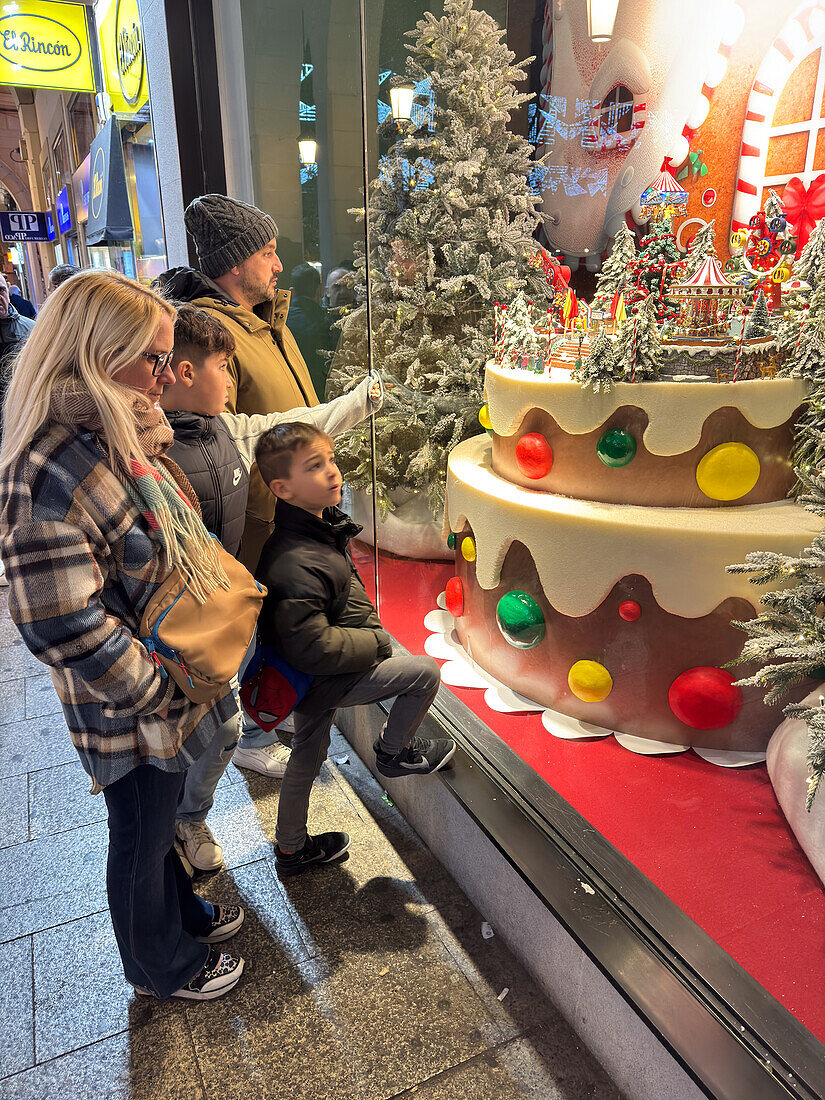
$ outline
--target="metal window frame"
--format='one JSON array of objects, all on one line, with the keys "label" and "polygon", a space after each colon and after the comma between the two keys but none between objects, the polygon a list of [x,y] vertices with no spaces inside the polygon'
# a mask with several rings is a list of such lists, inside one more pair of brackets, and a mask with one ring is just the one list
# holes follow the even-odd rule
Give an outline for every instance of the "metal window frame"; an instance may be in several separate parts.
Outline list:
[{"label": "metal window frame", "polygon": [[[825,1047],[811,1033],[511,749],[453,693],[442,687],[422,729],[424,735],[454,737],[459,747],[448,770],[437,774],[447,789],[625,999],[637,1011],[704,1092],[715,1100],[820,1099],[825,1096]],[[594,890],[583,898],[582,882]]]}]

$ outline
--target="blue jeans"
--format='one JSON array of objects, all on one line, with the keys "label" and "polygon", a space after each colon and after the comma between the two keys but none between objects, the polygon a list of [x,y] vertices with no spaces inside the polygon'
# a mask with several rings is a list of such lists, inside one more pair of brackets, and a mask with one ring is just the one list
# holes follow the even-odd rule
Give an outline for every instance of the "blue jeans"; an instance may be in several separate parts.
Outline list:
[{"label": "blue jeans", "polygon": [[235,714],[230,720],[219,727],[213,739],[202,754],[186,772],[184,790],[176,815],[178,819],[194,821],[204,821],[213,804],[215,791],[220,780],[231,760],[234,750],[238,743],[240,723],[239,715]]},{"label": "blue jeans", "polygon": [[197,895],[174,849],[175,815],[184,780],[184,772],[167,773],[151,765],[141,765],[103,790],[108,812],[109,843],[107,869],[107,889],[111,918],[126,978],[130,983],[148,989],[161,997],[168,997],[194,977],[203,968],[210,948],[193,937],[207,933],[214,915],[213,906]]}]

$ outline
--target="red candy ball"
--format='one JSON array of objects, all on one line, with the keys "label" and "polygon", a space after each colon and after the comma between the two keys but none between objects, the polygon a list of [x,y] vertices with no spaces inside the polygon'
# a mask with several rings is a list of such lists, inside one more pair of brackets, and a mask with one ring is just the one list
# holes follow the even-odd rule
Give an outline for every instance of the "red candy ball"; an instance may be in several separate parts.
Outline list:
[{"label": "red candy ball", "polygon": [[626,600],[621,602],[618,609],[620,617],[624,620],[630,622],[636,621],[641,615],[641,606],[637,601],[631,600]]},{"label": "red candy ball", "polygon": [[669,690],[668,699],[671,710],[680,721],[694,729],[706,730],[723,728],[733,722],[742,706],[743,700],[741,688],[735,685],[734,678],[728,671],[719,668],[702,666],[686,670],[673,681]]},{"label": "red candy ball", "polygon": [[457,618],[462,616],[464,612],[464,599],[463,586],[459,577],[453,577],[446,583],[445,594],[445,600],[447,609],[450,614]]},{"label": "red candy ball", "polygon": [[522,436],[516,444],[515,455],[518,467],[525,476],[532,479],[540,479],[549,473],[553,464],[553,452],[546,438],[541,433],[529,433]]}]

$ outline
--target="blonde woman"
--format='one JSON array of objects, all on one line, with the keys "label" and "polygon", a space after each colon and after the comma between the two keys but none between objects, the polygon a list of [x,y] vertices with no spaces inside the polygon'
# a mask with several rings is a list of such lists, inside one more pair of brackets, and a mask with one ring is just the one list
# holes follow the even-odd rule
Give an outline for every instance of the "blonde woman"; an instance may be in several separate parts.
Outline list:
[{"label": "blonde woman", "polygon": [[10,584],[9,610],[29,650],[48,665],[82,764],[107,802],[109,831],[107,886],[111,916],[127,980],[141,993],[204,1000],[223,995],[239,981],[244,961],[215,947],[238,931],[245,915],[239,907],[210,905],[195,894],[173,847],[176,809],[186,770],[225,725],[237,724],[237,707],[229,687],[211,704],[192,704],[156,666],[137,636],[142,609],[176,563],[188,577],[193,591],[213,591],[222,572],[187,478],[165,455],[174,438],[157,399],[174,379],[170,369],[175,311],[162,297],[117,273],[88,271],[74,276],[49,296],[14,368],[7,395],[0,472],[0,549]]}]

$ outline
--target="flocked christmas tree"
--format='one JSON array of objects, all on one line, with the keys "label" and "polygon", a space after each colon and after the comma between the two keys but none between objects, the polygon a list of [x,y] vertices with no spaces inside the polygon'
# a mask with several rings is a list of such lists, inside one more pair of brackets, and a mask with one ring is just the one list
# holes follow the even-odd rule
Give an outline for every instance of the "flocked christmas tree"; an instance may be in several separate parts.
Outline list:
[{"label": "flocked christmas tree", "polygon": [[670,285],[681,280],[683,272],[683,264],[669,220],[667,219],[654,227],[648,235],[642,239],[641,246],[634,265],[632,281],[634,286],[624,298],[635,311],[642,299],[654,298],[656,318],[659,323],[675,319],[679,312],[679,305],[667,296]]},{"label": "flocked christmas tree", "polygon": [[763,290],[760,288],[756,302],[746,323],[745,338],[750,339],[761,337],[766,337],[771,335],[770,319],[768,311],[767,304]]},{"label": "flocked christmas tree", "polygon": [[[731,573],[750,573],[754,585],[781,582],[786,586],[760,597],[762,613],[752,620],[735,624],[749,634],[739,662],[757,662],[758,670],[740,682],[767,690],[765,701],[770,704],[777,702],[792,688],[806,679],[825,680],[825,620],[821,612],[825,599],[825,533],[820,533],[798,557],[762,551],[748,554],[745,563],[729,566]],[[807,723],[810,735],[808,760],[810,773],[808,796],[809,809],[825,770],[825,707],[790,704],[783,709],[785,714],[803,719]],[[806,475],[799,471],[807,491],[798,501],[820,516],[825,516],[825,474]]]},{"label": "flocked christmas tree", "polygon": [[617,233],[610,253],[596,278],[597,291],[593,301],[593,308],[603,310],[609,306],[617,292],[622,292],[631,276],[636,255],[635,237],[624,221]]},{"label": "flocked christmas tree", "polygon": [[711,219],[695,236],[685,260],[684,270],[681,278],[685,279],[691,277],[700,269],[706,258],[707,249],[708,245],[713,246],[715,256],[715,219]]},{"label": "flocked christmas tree", "polygon": [[501,360],[505,366],[515,365],[520,366],[522,357],[532,358],[542,355],[547,343],[535,333],[535,322],[532,312],[532,303],[528,301],[521,290],[503,313],[503,320],[498,345]]},{"label": "flocked christmas tree", "polygon": [[794,263],[793,272],[795,277],[808,283],[814,291],[825,279],[825,219],[820,219],[815,225],[799,257]]},{"label": "flocked christmas tree", "polygon": [[577,374],[584,388],[591,387],[596,392],[609,392],[615,382],[621,380],[622,372],[613,342],[607,334],[605,327],[601,327],[590,346],[590,351]]},{"label": "flocked christmas tree", "polygon": [[[395,140],[370,188],[371,254],[371,320],[374,365],[382,372],[388,390],[381,416],[377,418],[377,487],[382,513],[404,494],[424,493],[434,517],[443,506],[447,454],[460,440],[477,433],[485,362],[493,356],[493,303],[510,301],[524,288],[540,309],[546,309],[547,282],[528,262],[537,249],[532,235],[545,216],[539,212],[540,197],[528,189],[527,176],[536,165],[529,142],[507,130],[511,113],[530,97],[515,90],[529,61],[517,62],[501,41],[504,33],[485,12],[474,10],[471,0],[445,0],[443,18],[426,13],[412,33],[405,74],[430,94],[415,97],[414,123],[399,133],[389,117],[378,132]],[[352,388],[363,375],[367,360],[364,310],[351,314],[332,364],[327,393],[332,396]],[[370,486],[368,434],[362,428],[337,444],[336,457],[347,481],[356,489]],[[362,254],[355,259],[361,293],[365,293],[365,262]],[[432,95],[431,121],[415,115]]]},{"label": "flocked christmas tree", "polygon": [[654,380],[658,377],[663,357],[661,340],[656,319],[657,301],[651,294],[638,308],[635,314],[628,316],[620,330],[616,346],[617,365],[623,380],[633,382]]}]

